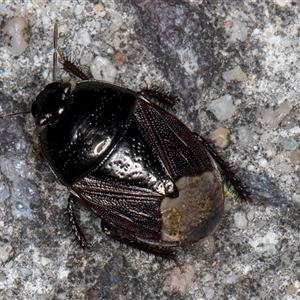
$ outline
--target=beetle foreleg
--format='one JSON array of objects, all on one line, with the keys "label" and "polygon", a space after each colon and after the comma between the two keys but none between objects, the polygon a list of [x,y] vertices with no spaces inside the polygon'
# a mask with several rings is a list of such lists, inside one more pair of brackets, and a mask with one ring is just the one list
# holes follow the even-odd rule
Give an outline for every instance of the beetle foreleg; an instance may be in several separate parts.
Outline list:
[{"label": "beetle foreleg", "polygon": [[68,214],[71,227],[76,239],[77,240],[84,251],[83,256],[88,246],[87,240],[86,239],[77,222],[75,217],[74,210],[74,205],[77,201],[77,199],[72,195],[70,195],[68,201],[67,212]]}]

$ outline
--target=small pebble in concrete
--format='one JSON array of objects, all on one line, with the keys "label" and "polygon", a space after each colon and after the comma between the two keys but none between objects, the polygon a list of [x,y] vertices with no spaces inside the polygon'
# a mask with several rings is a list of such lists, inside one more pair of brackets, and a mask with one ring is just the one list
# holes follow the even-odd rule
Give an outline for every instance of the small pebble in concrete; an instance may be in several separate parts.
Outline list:
[{"label": "small pebble in concrete", "polygon": [[112,62],[114,66],[119,66],[123,64],[123,63],[127,61],[127,56],[125,54],[118,52],[115,54],[114,55],[112,59]]},{"label": "small pebble in concrete", "polygon": [[163,290],[168,292],[170,293],[179,292],[182,296],[186,294],[188,290],[194,279],[195,274],[195,270],[193,266],[189,265],[185,265],[184,267],[183,265],[184,271],[182,274],[179,268],[177,267],[170,271],[166,273],[165,274],[163,284]]},{"label": "small pebble in concrete", "polygon": [[300,194],[294,193],[292,196],[292,200],[293,204],[299,207],[300,207]]},{"label": "small pebble in concrete", "polygon": [[23,267],[19,267],[18,269],[18,273],[20,276],[25,278],[32,275],[33,274],[32,270],[28,269],[30,268]]},{"label": "small pebble in concrete", "polygon": [[205,294],[206,299],[213,299],[213,298],[215,294],[214,289],[210,287],[203,287],[203,290]]},{"label": "small pebble in concrete", "polygon": [[219,121],[223,121],[228,119],[235,114],[236,108],[234,104],[233,106],[233,101],[231,95],[227,94],[225,95],[212,101],[208,104],[208,109],[216,116]]},{"label": "small pebble in concrete", "polygon": [[99,3],[100,4],[95,5],[94,10],[95,12],[99,17],[103,18],[106,14],[105,8],[103,4]]},{"label": "small pebble in concrete", "polygon": [[247,218],[246,217],[244,213],[235,213],[234,216],[234,220],[235,224],[238,228],[243,230],[247,228],[248,224]]},{"label": "small pebble in concrete", "polygon": [[218,127],[215,131],[214,130],[210,136],[210,140],[211,139],[215,146],[223,149],[227,147],[229,145],[230,141],[230,131],[226,128],[222,127]]},{"label": "small pebble in concrete", "polygon": [[283,147],[283,148],[285,151],[289,151],[296,150],[298,147],[299,149],[299,144],[297,140],[296,142],[296,139],[292,137],[288,137],[290,138],[286,138],[282,139],[281,143]]},{"label": "small pebble in concrete", "polygon": [[295,294],[297,291],[297,289],[294,285],[290,284],[289,284],[286,289],[286,294],[289,295]]},{"label": "small pebble in concrete", "polygon": [[18,56],[22,54],[26,49],[28,45],[28,40],[29,38],[27,33],[27,29],[28,25],[26,19],[22,17],[15,17],[8,22],[3,29],[4,37],[5,42],[6,46],[9,50],[14,56]]},{"label": "small pebble in concrete", "polygon": [[91,43],[91,37],[87,29],[85,28],[83,28],[78,31],[78,36],[77,43],[84,46],[89,46]]},{"label": "small pebble in concrete", "polygon": [[280,123],[291,111],[293,107],[293,106],[290,102],[286,101],[282,103],[275,109],[274,109],[271,107],[266,109],[263,114],[262,119],[263,123],[267,124],[268,125],[273,128],[276,128]]},{"label": "small pebble in concrete", "polygon": [[1,241],[0,246],[0,261],[3,263],[5,263],[11,259],[14,255],[14,250],[12,246],[8,243],[2,243]]},{"label": "small pebble in concrete", "polygon": [[236,42],[238,40],[244,42],[247,38],[248,29],[245,25],[245,23],[237,19],[229,17],[227,17],[226,20],[226,29],[227,33],[229,36],[228,41],[232,42]]},{"label": "small pebble in concrete", "polygon": [[93,75],[94,79],[98,80],[102,80],[113,83],[115,79],[117,72],[116,68],[113,65],[108,59],[101,56],[97,56],[92,63],[90,67],[92,75]]},{"label": "small pebble in concrete", "polygon": [[290,162],[293,164],[300,164],[300,150],[295,150],[291,152],[290,155]]},{"label": "small pebble in concrete", "polygon": [[268,231],[265,235],[259,235],[255,236],[252,240],[249,241],[249,244],[253,247],[256,252],[262,254],[267,257],[269,257],[275,254],[277,250],[276,251],[276,246],[279,242],[277,233]]},{"label": "small pebble in concrete", "polygon": [[246,80],[247,78],[246,74],[243,71],[240,67],[241,66],[236,66],[231,70],[224,72],[223,72],[222,76],[225,81],[228,82],[236,81],[240,82]]},{"label": "small pebble in concrete", "polygon": [[252,221],[254,219],[255,215],[255,212],[252,208],[249,212],[248,210],[247,216],[247,220],[249,221]]},{"label": "small pebble in concrete", "polygon": [[282,162],[277,165],[276,166],[276,170],[278,173],[285,174],[289,174],[291,173],[293,169],[292,166],[291,167],[288,163],[284,162]]},{"label": "small pebble in concrete", "polygon": [[265,158],[261,158],[261,160],[260,158],[258,162],[260,167],[265,168],[268,166],[268,162]]}]

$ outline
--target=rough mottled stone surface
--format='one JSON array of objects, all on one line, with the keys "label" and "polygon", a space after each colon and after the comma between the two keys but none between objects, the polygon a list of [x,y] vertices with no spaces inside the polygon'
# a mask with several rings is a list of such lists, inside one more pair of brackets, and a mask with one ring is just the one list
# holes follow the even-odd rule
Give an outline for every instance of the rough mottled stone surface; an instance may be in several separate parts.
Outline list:
[{"label": "rough mottled stone surface", "polygon": [[[230,129],[230,145],[219,152],[249,189],[255,199],[263,201],[265,206],[243,203],[226,187],[227,198],[223,219],[215,234],[195,245],[178,250],[178,258],[188,273],[180,276],[174,263],[135,250],[108,239],[100,230],[100,220],[78,205],[77,214],[91,244],[91,248],[79,265],[74,263],[82,252],[74,243],[64,211],[68,196],[68,190],[58,183],[40,155],[35,127],[31,115],[27,114],[0,120],[0,262],[0,299],[267,299],[300,299],[300,230],[299,213],[300,209],[299,150],[299,84],[300,80],[299,41],[300,7],[297,1],[227,1],[188,0],[184,1],[151,0],[55,1],[36,0],[18,1],[3,0],[0,4],[1,27],[0,36],[0,115],[29,110],[30,104],[43,87],[52,80],[52,28],[55,21],[59,22],[59,44],[65,53],[91,77],[90,67],[96,57],[102,57],[111,62],[105,70],[120,85],[136,90],[143,88],[159,88],[183,99],[175,107],[177,116],[192,129],[207,138],[218,127]],[[23,17],[27,24],[26,41],[28,45],[25,51],[17,55],[11,49],[2,30],[13,17]],[[210,108],[212,102],[226,96],[231,98],[234,109],[228,118],[217,118]],[[58,77],[69,81],[70,76],[61,71]],[[221,102],[219,109],[224,109]]]}]

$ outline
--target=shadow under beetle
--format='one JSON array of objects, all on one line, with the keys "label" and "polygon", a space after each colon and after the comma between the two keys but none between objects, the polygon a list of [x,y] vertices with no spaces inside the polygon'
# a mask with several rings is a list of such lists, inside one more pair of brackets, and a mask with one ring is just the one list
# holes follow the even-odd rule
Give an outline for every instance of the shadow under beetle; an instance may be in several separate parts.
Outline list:
[{"label": "shadow under beetle", "polygon": [[147,90],[136,92],[105,82],[89,80],[83,72],[63,56],[56,44],[57,30],[56,24],[54,38],[54,68],[59,54],[64,69],[82,79],[72,91],[70,82],[53,82],[47,85],[32,104],[31,111],[37,126],[43,127],[39,136],[40,147],[43,155],[58,180],[69,189],[68,211],[73,231],[84,250],[87,246],[87,241],[76,221],[73,210],[74,203],[78,201],[89,209],[101,219],[102,229],[108,236],[148,252],[175,259],[172,247],[181,247],[197,242],[210,234],[218,225],[224,209],[224,196],[221,172],[228,178],[240,198],[251,201],[246,192],[230,170],[203,138],[192,132],[179,120],[156,103],[172,106],[175,102],[167,96],[154,91]]}]

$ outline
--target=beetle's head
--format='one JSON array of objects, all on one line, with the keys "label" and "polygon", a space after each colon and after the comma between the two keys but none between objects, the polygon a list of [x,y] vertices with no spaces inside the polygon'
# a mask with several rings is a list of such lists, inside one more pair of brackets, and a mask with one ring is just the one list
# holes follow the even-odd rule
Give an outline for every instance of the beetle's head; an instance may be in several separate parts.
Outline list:
[{"label": "beetle's head", "polygon": [[71,82],[52,82],[45,87],[38,95],[35,100],[32,104],[31,108],[31,112],[35,120],[36,126],[41,126],[46,125],[49,121],[57,118],[61,114],[68,103],[70,99]]}]

